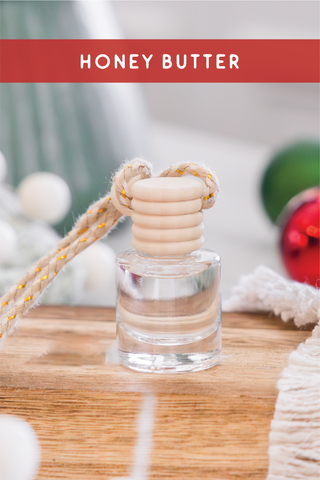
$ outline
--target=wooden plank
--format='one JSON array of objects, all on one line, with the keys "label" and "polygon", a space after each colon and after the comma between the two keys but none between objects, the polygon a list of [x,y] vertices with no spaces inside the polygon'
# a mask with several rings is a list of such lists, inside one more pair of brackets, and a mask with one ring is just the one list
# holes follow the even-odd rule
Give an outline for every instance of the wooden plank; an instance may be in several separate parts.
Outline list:
[{"label": "wooden plank", "polygon": [[16,415],[26,419],[36,430],[42,449],[42,463],[37,479],[81,479],[85,480],[106,479],[127,474],[133,459],[134,446],[137,438],[136,418],[144,395],[152,393],[157,399],[150,479],[205,479],[230,480],[242,478],[262,479],[266,477],[268,461],[268,434],[277,395],[276,384],[282,370],[287,363],[288,354],[311,333],[297,330],[292,323],[285,324],[279,319],[265,315],[223,314],[223,356],[220,365],[206,371],[181,375],[142,374],[105,362],[105,354],[113,344],[115,335],[114,310],[101,308],[39,307],[21,321],[19,331],[7,339],[0,353],[0,412]]}]

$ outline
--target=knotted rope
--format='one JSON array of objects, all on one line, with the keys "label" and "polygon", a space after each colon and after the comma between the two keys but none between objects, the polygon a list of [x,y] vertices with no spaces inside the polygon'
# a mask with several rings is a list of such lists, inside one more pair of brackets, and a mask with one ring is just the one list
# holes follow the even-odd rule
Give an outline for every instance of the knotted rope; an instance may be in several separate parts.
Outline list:
[{"label": "knotted rope", "polygon": [[[35,305],[44,291],[63,267],[71,260],[94,242],[107,234],[123,215],[115,206],[111,199],[110,192],[107,195],[90,206],[87,212],[81,216],[67,236],[61,239],[58,245],[46,255],[41,258],[0,300],[0,337],[4,338],[8,333],[12,332],[17,322],[31,307]],[[130,185],[135,181],[152,177],[151,165],[144,160],[136,159],[119,170],[113,180],[113,186],[116,199],[120,206],[131,210]],[[213,206],[219,191],[217,180],[211,171],[197,164],[185,163],[173,166],[161,173],[160,176],[171,177],[177,177],[187,175],[192,175],[202,180],[206,187],[202,202],[202,209],[207,209]]]}]

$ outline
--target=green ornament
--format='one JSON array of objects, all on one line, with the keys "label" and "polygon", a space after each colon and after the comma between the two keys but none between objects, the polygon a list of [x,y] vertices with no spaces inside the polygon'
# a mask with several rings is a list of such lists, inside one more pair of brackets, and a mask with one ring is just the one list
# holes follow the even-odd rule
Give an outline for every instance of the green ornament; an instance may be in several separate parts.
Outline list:
[{"label": "green ornament", "polygon": [[263,175],[261,185],[261,197],[266,212],[273,223],[275,223],[283,209],[293,197],[302,191],[311,187],[319,185],[319,168],[320,146],[318,141],[306,140],[298,142],[286,147],[275,154]]}]

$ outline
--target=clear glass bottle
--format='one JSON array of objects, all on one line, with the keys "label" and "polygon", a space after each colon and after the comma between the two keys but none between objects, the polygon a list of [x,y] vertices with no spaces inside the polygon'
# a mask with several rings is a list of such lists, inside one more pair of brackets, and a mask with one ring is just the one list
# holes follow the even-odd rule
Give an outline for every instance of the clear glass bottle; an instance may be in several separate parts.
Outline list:
[{"label": "clear glass bottle", "polygon": [[117,286],[117,345],[122,364],[127,367],[144,372],[174,373],[198,371],[209,368],[218,363],[221,357],[221,317],[220,294],[220,255],[205,248],[185,255],[151,256],[133,249],[118,255],[116,262]]},{"label": "clear glass bottle", "polygon": [[127,367],[144,372],[175,373],[196,371],[209,368],[219,362],[221,354],[220,262],[219,254],[203,248],[203,226],[202,197],[210,198],[205,191],[203,183],[191,178],[157,177],[136,181],[130,189],[133,225],[132,230],[134,236],[132,242],[134,249],[118,255],[116,262],[117,292],[116,318],[117,324],[117,345],[122,364]]}]

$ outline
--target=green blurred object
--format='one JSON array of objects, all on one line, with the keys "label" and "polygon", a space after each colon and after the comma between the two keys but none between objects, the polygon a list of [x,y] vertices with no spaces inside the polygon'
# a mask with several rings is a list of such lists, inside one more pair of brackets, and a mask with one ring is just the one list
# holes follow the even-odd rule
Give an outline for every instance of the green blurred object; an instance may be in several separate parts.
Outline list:
[{"label": "green blurred object", "polygon": [[264,207],[271,221],[275,223],[283,209],[292,198],[299,193],[308,188],[319,185],[320,176],[319,171],[320,146],[318,141],[308,140],[303,140],[288,146],[284,148],[275,154],[263,175],[261,186],[261,196]]},{"label": "green blurred object", "polygon": [[[15,187],[29,174],[40,171],[51,172],[63,178],[69,185],[72,196],[71,212],[54,228],[63,236],[69,231],[77,217],[84,212],[91,203],[106,194],[110,186],[111,176],[125,160],[144,154],[144,140],[145,108],[139,85],[130,84],[94,83],[90,84],[80,83],[2,83],[0,87],[0,149],[6,157],[8,165],[8,173],[6,181]],[[1,38],[8,39],[94,38],[99,35],[97,17],[99,18],[105,35],[114,38],[117,25],[109,2],[53,1],[0,1],[0,20]]]}]

